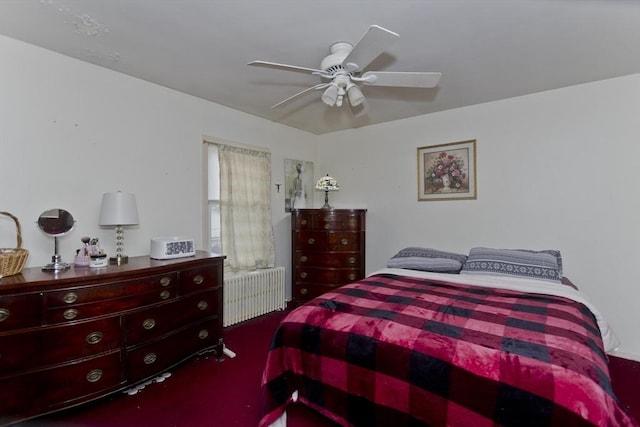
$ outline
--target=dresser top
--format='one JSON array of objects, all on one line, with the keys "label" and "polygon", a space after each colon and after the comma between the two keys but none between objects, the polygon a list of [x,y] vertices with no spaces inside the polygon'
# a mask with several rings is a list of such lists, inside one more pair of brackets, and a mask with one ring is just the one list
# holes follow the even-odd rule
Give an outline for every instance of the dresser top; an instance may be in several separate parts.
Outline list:
[{"label": "dresser top", "polygon": [[45,288],[56,285],[61,282],[70,283],[89,280],[101,281],[115,279],[125,274],[134,276],[137,272],[143,274],[152,270],[158,274],[193,264],[205,263],[210,260],[218,260],[222,262],[225,257],[220,255],[203,251],[197,251],[194,256],[164,260],[156,260],[147,256],[129,257],[129,263],[121,265],[110,265],[98,268],[91,268],[86,266],[78,267],[72,266],[67,270],[56,272],[48,272],[42,271],[42,266],[26,268],[19,274],[0,279],[0,295],[17,291],[24,291],[27,285],[31,288]]}]

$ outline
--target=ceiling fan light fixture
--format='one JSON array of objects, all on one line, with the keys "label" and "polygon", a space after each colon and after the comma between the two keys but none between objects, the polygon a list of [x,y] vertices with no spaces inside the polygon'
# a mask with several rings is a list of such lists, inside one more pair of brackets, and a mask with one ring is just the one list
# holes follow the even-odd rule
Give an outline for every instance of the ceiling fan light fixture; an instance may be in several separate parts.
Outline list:
[{"label": "ceiling fan light fixture", "polygon": [[352,84],[347,87],[347,93],[350,103],[352,107],[356,107],[362,104],[365,98],[362,92],[358,86],[354,84]]},{"label": "ceiling fan light fixture", "polygon": [[338,100],[338,86],[334,84],[330,84],[327,88],[323,93],[321,98],[324,103],[330,106],[334,106],[335,105],[337,100]]}]

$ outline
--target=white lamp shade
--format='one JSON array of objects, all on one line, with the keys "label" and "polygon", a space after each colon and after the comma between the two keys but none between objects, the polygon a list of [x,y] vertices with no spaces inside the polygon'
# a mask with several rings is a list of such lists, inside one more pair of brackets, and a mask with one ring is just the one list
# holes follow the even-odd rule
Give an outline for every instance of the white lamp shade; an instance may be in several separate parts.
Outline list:
[{"label": "white lamp shade", "polygon": [[338,87],[334,84],[330,84],[324,92],[321,98],[322,102],[330,106],[334,106],[335,105],[338,98]]},{"label": "white lamp shade", "polygon": [[351,85],[347,90],[348,96],[350,103],[353,107],[356,107],[360,105],[364,100],[364,96],[359,87],[355,85]]},{"label": "white lamp shade", "polygon": [[99,225],[107,226],[112,225],[134,225],[138,224],[138,215],[135,197],[133,194],[120,192],[116,192],[114,193],[104,193],[103,195],[99,220]]}]

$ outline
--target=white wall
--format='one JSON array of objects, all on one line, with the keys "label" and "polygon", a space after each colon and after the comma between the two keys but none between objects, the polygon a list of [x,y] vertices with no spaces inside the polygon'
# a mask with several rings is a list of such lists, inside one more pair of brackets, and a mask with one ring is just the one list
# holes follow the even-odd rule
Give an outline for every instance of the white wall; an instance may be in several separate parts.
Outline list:
[{"label": "white wall", "polygon": [[[341,191],[330,194],[334,207],[368,207],[367,262],[368,273],[385,266],[386,260],[403,246],[418,245],[466,253],[473,246],[540,249],[553,248],[562,250],[566,275],[592,298],[622,340],[621,351],[640,358],[639,313],[640,288],[636,270],[640,258],[640,74],[577,86],[326,135],[319,138],[318,167],[340,180]],[[417,202],[417,147],[466,140],[477,139],[478,200]]]},{"label": "white wall", "polygon": [[[150,237],[174,234],[193,236],[201,247],[203,222],[202,139],[206,136],[270,148],[272,153],[273,183],[284,183],[284,158],[315,161],[316,176],[328,173],[340,180],[342,191],[329,194],[335,207],[368,207],[367,271],[378,269],[402,246],[421,245],[463,252],[474,246],[557,248],[563,251],[566,274],[594,299],[623,341],[621,351],[640,359],[640,338],[634,328],[640,321],[635,302],[640,296],[633,269],[640,257],[640,194],[638,179],[640,149],[640,74],[322,136],[311,135],[39,48],[0,35],[0,209],[14,213],[22,221],[24,245],[31,253],[27,266],[39,266],[49,262],[54,242],[39,231],[35,223],[39,214],[48,208],[66,208],[78,221],[73,231],[60,239],[60,253],[69,262],[83,235],[99,237],[108,251],[113,252],[113,230],[97,227],[101,193],[119,190],[136,193],[141,225],[126,230],[128,255],[148,255]],[[417,202],[416,147],[476,138],[478,145],[478,201]],[[277,263],[290,269],[290,216],[284,212],[284,193],[277,194],[273,184],[273,208]],[[15,235],[11,221],[0,217],[0,247],[13,247]]]},{"label": "white wall", "polygon": [[[114,230],[97,226],[102,193],[120,190],[135,193],[141,225],[125,229],[125,253],[131,256],[148,254],[150,238],[169,234],[192,236],[202,248],[203,215],[202,142],[205,136],[269,148],[272,154],[273,183],[284,183],[284,157],[315,161],[317,136],[258,118],[134,78],[4,37],[0,37],[0,208],[16,215],[22,223],[24,247],[31,252],[27,266],[40,266],[49,262],[54,248],[53,240],[41,232],[34,222],[45,209],[62,208],[71,212],[77,222],[72,232],[60,238],[60,252],[64,261],[70,263],[83,235],[98,237],[109,254],[114,252]],[[290,240],[289,217],[284,210],[284,194],[277,194],[273,185],[273,217],[276,234],[276,255],[278,265],[290,265]],[[0,222],[0,247],[15,247],[15,230],[9,218],[1,217]]]}]

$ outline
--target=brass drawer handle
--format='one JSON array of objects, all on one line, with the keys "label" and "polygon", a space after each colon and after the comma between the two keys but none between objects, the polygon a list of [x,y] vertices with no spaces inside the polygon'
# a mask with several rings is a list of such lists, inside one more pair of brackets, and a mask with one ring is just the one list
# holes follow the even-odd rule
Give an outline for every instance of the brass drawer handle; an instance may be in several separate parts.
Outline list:
[{"label": "brass drawer handle", "polygon": [[150,353],[144,356],[143,362],[147,365],[149,365],[155,363],[157,359],[157,355],[154,353]]},{"label": "brass drawer handle", "polygon": [[86,380],[91,383],[95,383],[101,379],[103,375],[103,371],[100,369],[96,369],[89,371],[86,375]]},{"label": "brass drawer handle", "polygon": [[165,290],[160,293],[160,298],[164,300],[168,299],[171,295],[171,293],[167,290]]},{"label": "brass drawer handle", "polygon": [[324,225],[324,229],[330,229],[331,225],[327,223],[327,224]]},{"label": "brass drawer handle", "polygon": [[63,312],[63,317],[67,320],[71,320],[75,319],[78,315],[78,310],[72,309],[68,309]]},{"label": "brass drawer handle", "polygon": [[313,238],[309,238],[308,240],[308,244],[313,245],[315,243],[315,239]]},{"label": "brass drawer handle", "polygon": [[307,273],[305,272],[301,272],[300,277],[304,279],[305,278],[307,277]]},{"label": "brass drawer handle", "polygon": [[355,264],[356,262],[356,258],[354,257],[350,257],[348,260],[349,263],[351,264]]},{"label": "brass drawer handle", "polygon": [[350,273],[352,274],[349,274],[348,279],[352,281],[356,279],[356,275],[354,273]]},{"label": "brass drawer handle", "polygon": [[154,319],[150,318],[145,320],[144,320],[142,325],[145,330],[150,330],[154,328],[156,324],[156,322]]},{"label": "brass drawer handle", "polygon": [[308,260],[307,256],[302,256],[300,259],[301,262],[306,262]]},{"label": "brass drawer handle", "polygon": [[162,277],[160,280],[160,284],[163,288],[164,287],[168,286],[171,282],[171,278],[169,277]]},{"label": "brass drawer handle", "polygon": [[344,238],[341,240],[341,244],[343,245],[347,245],[349,243],[348,239]]},{"label": "brass drawer handle", "polygon": [[301,225],[305,225],[307,224],[307,220],[306,219],[302,219],[301,221]]},{"label": "brass drawer handle", "polygon": [[204,277],[202,275],[198,275],[193,278],[193,283],[196,283],[194,284],[199,285],[203,283],[204,281]]},{"label": "brass drawer handle", "polygon": [[5,308],[0,308],[0,322],[6,320],[10,315],[10,310],[9,310]]},{"label": "brass drawer handle", "polygon": [[300,292],[302,295],[306,295],[308,292],[309,291],[305,288],[302,288],[300,291]]},{"label": "brass drawer handle", "polygon": [[208,330],[204,329],[202,330],[200,330],[198,334],[199,339],[203,340],[207,338],[209,335]]},{"label": "brass drawer handle", "polygon": [[94,332],[89,334],[86,338],[86,342],[91,345],[95,345],[101,341],[103,337],[103,333],[99,332]]},{"label": "brass drawer handle", "polygon": [[197,305],[198,309],[202,311],[207,309],[208,307],[208,303],[206,301],[202,300],[200,301],[199,301]]},{"label": "brass drawer handle", "polygon": [[70,293],[65,294],[63,298],[64,302],[68,304],[70,304],[74,303],[78,300],[78,296],[77,294],[73,292],[68,292]]}]

